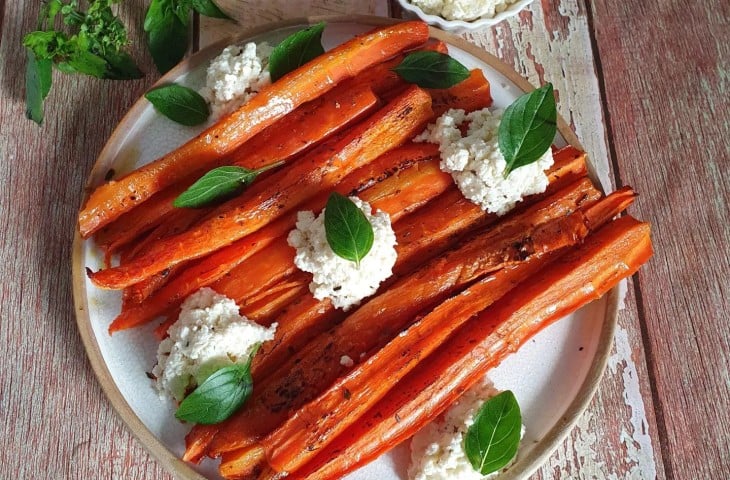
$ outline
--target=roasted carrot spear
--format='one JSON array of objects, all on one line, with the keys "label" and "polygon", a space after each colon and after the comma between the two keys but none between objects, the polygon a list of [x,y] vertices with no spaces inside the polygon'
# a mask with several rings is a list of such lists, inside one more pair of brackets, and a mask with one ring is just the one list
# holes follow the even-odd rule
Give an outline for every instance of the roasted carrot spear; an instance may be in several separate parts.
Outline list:
[{"label": "roasted carrot spear", "polygon": [[459,329],[442,347],[424,361],[371,409],[301,469],[291,473],[287,478],[294,480],[308,479],[333,480],[364,465],[411,436],[426,424],[434,419],[489,370],[548,325],[602,295],[624,278],[633,274],[652,254],[648,225],[627,216],[614,221],[587,238],[583,246],[569,252],[547,268],[523,282],[507,296]]},{"label": "roasted carrot spear", "polygon": [[232,152],[246,141],[302,104],[316,98],[343,80],[354,76],[371,66],[391,57],[404,50],[422,45],[429,37],[428,26],[421,22],[405,22],[379,29],[355,38],[318,57],[286,75],[266,88],[244,105],[178,149],[118,180],[101,185],[90,197],[79,216],[79,230],[85,238],[166,187],[189,175],[192,171],[207,165]]},{"label": "roasted carrot spear", "polygon": [[[351,129],[340,139],[332,143],[327,142],[290,167],[280,170],[261,182],[255,183],[246,192],[217,208],[214,215],[185,232],[161,241],[143,255],[126,265],[90,273],[91,280],[100,288],[121,289],[177,264],[206,255],[254,232],[320,192],[331,188],[350,172],[376,158],[381,154],[403,143],[420,131],[426,121],[431,117],[430,96],[418,87],[413,87],[369,118]],[[260,92],[254,99],[264,94]]]},{"label": "roasted carrot spear", "polygon": [[[507,218],[488,232],[477,235],[463,245],[435,259],[412,274],[399,280],[381,294],[368,301],[334,329],[310,342],[304,349],[281,366],[253,395],[245,408],[225,422],[210,446],[209,453],[215,455],[249,445],[283,421],[288,411],[310,400],[323,388],[343,373],[343,368],[338,362],[343,355],[356,358],[387,341],[411,322],[419,312],[427,311],[467,284],[491,272],[545,250],[558,248],[569,241],[573,243],[587,233],[581,214],[564,216],[580,206],[559,193],[518,214]],[[546,236],[540,234],[546,228]],[[553,232],[556,227],[561,233]]]},{"label": "roasted carrot spear", "polygon": [[[295,226],[296,212],[291,212],[258,231],[204,258],[187,268],[169,283],[141,304],[125,309],[114,321],[110,329],[114,331],[133,327],[151,320],[164,312],[174,308],[189,294],[204,286],[212,284],[255,254],[268,246],[278,238],[286,235]],[[342,194],[353,194],[373,188],[373,196],[383,196],[383,190],[377,187],[380,182],[388,182],[392,176],[405,169],[409,169],[437,156],[438,152],[434,145],[416,144],[407,144],[383,155],[373,162],[354,171],[335,187]],[[429,195],[433,196],[446,187],[445,182],[450,181],[441,174],[435,174],[429,177],[429,185],[421,185],[420,192],[416,195],[409,195],[412,189],[406,188],[402,194],[414,204],[419,204],[418,195],[422,199]],[[300,208],[307,210],[321,210],[325,205],[328,192],[310,200]],[[381,203],[382,208],[393,208],[384,203],[391,197],[386,197]],[[421,170],[421,175],[425,174],[427,170]],[[400,175],[394,182],[401,181]],[[403,178],[403,184],[409,183]],[[399,188],[396,182],[395,189]]]},{"label": "roasted carrot spear", "polygon": [[[499,271],[444,302],[369,358],[336,382],[318,397],[295,412],[285,423],[270,434],[262,441],[269,465],[278,472],[295,471],[312,458],[348,426],[353,423],[392,388],[405,375],[446,340],[454,330],[509,291],[518,283],[535,274],[552,257],[537,255],[527,262]],[[633,192],[629,188],[597,203],[583,212],[575,212],[589,228],[598,228],[629,205],[634,197]],[[547,224],[550,228],[535,235],[531,240],[540,244],[539,235],[546,235],[545,244],[569,233],[559,222]],[[566,240],[558,240],[558,244],[570,244],[572,237]]]}]

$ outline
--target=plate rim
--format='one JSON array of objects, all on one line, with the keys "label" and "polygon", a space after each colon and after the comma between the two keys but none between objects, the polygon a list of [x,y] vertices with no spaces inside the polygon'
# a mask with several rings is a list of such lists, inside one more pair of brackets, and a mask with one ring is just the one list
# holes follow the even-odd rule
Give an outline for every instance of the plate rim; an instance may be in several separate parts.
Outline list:
[{"label": "plate rim", "polygon": [[[105,362],[91,325],[86,288],[83,241],[77,227],[74,233],[71,256],[73,293],[76,322],[91,367],[105,395],[118,415],[131,432],[168,472],[186,480],[208,480],[204,476],[171,452],[144,424],[131,408],[117,386]],[[550,457],[569,434],[594,396],[607,365],[617,324],[620,305],[620,287],[616,286],[606,294],[604,318],[599,336],[597,349],[585,378],[560,420],[544,435],[537,446],[500,477],[501,480],[515,480],[528,478]],[[185,59],[155,82],[150,88],[164,84],[202,63],[203,54],[245,39],[274,30],[324,21],[328,23],[357,23],[375,27],[399,23],[404,20],[367,15],[320,15],[283,20],[244,30],[237,34],[213,43]],[[430,36],[463,50],[496,70],[525,92],[536,88],[511,67],[490,53],[451,33],[429,26]],[[97,157],[87,179],[79,208],[81,212],[93,186],[102,181],[106,171],[102,161],[125,139],[126,132],[120,128],[147,107],[145,99],[142,95],[120,120]],[[562,116],[558,115],[558,130],[567,143],[585,151],[576,135]],[[604,190],[598,178],[592,178],[598,189]]]}]

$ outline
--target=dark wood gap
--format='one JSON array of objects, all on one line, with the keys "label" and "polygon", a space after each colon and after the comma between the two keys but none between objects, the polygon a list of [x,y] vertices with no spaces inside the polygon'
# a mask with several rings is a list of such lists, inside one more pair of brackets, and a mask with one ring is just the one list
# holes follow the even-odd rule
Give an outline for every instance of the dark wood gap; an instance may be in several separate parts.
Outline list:
[{"label": "dark wood gap", "polygon": [[197,12],[193,12],[192,33],[192,52],[194,53],[200,50],[200,14]]}]

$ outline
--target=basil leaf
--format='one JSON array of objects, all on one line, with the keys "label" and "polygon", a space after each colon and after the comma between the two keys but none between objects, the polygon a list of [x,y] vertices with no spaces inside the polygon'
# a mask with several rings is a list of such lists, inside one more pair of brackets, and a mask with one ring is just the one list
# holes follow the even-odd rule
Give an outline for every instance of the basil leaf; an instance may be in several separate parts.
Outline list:
[{"label": "basil leaf", "polygon": [[321,38],[325,25],[324,21],[303,30],[296,32],[285,39],[273,49],[269,59],[269,69],[272,83],[280,78],[311,60],[324,53],[324,49],[321,42]]},{"label": "basil leaf", "polygon": [[130,55],[122,51],[120,52],[108,52],[104,57],[107,63],[107,70],[104,77],[108,79],[117,80],[125,80],[142,78],[143,74]]},{"label": "basil leaf", "polygon": [[188,49],[188,18],[173,0],[152,0],[147,12],[144,23],[144,29],[147,34],[147,45],[158,71],[164,74],[176,65],[184,56]]},{"label": "basil leaf", "polygon": [[407,82],[412,83],[424,88],[442,89],[451,87],[461,82],[470,76],[469,70],[459,62],[446,54],[433,51],[421,51],[408,54],[399,65],[392,70]]},{"label": "basil leaf", "polygon": [[210,113],[208,105],[203,97],[194,90],[177,84],[171,84],[151,90],[144,95],[152,103],[156,110],[175,122],[188,126],[194,126],[206,122]]},{"label": "basil leaf", "polygon": [[348,198],[334,191],[328,199],[324,215],[324,223],[327,242],[335,254],[347,260],[354,261],[359,268],[360,260],[365,257],[372,247],[374,240],[374,234],[372,226],[363,212]]},{"label": "basil leaf", "polygon": [[557,130],[557,113],[552,83],[546,85],[527,94],[521,96],[504,111],[498,130],[498,136],[499,148],[507,163],[504,174],[505,178],[515,169],[537,161],[551,146]]},{"label": "basil leaf", "polygon": [[26,84],[26,116],[38,124],[42,124],[44,113],[44,101],[50,91],[52,83],[52,61],[48,59],[38,59],[34,53],[29,49],[27,49],[27,58],[25,82]]},{"label": "basil leaf", "polygon": [[71,55],[65,62],[62,62],[57,65],[59,70],[65,73],[79,73],[89,75],[98,78],[104,78],[107,71],[107,63],[103,58],[88,51],[78,50]]},{"label": "basil leaf", "polygon": [[229,198],[254,181],[257,176],[268,170],[281,166],[285,162],[279,161],[254,170],[236,166],[226,166],[213,169],[204,175],[173,201],[173,205],[178,208],[199,208],[209,205],[214,202]]},{"label": "basil leaf", "polygon": [[253,391],[253,383],[250,371],[251,359],[245,364],[236,364],[222,368],[211,375],[189,395],[182,401],[175,414],[176,418],[183,421],[201,424],[214,424],[224,421],[240,408]]},{"label": "basil leaf", "polygon": [[484,403],[477,414],[473,423],[468,429],[464,442],[464,448],[466,455],[474,469],[483,475],[499,471],[510,463],[515,456],[521,439],[521,428],[522,422],[520,409],[514,394],[508,390],[495,396]]},{"label": "basil leaf", "polygon": [[203,15],[208,17],[225,19],[232,20],[230,16],[229,16],[224,12],[211,0],[190,0],[190,4],[193,9],[197,12]]}]

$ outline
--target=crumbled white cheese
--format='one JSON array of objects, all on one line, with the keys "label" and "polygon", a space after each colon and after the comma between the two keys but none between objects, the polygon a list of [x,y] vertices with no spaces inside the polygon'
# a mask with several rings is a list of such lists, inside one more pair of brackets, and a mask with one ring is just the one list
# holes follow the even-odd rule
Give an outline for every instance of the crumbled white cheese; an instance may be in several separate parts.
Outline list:
[{"label": "crumbled white cheese", "polygon": [[273,324],[268,329],[251,321],[239,314],[239,308],[233,300],[217,293],[209,288],[203,288],[188,297],[182,305],[180,317],[169,329],[169,337],[162,341],[158,348],[157,363],[152,372],[156,379],[156,387],[161,397],[169,397],[179,401],[192,389],[199,385],[218,369],[235,363],[244,363],[248,360],[256,345],[273,339],[277,324]]},{"label": "crumbled white cheese", "polygon": [[[486,378],[482,382],[478,383],[464,394],[445,414],[442,419],[431,422],[418,432],[411,440],[411,461],[408,471],[408,480],[481,480],[494,478],[508,468],[483,476],[472,467],[464,451],[464,439],[469,428],[474,422],[475,417],[484,402],[499,393]],[[524,426],[522,426],[522,436],[524,436]]]},{"label": "crumbled white cheese", "polygon": [[335,307],[347,310],[375,292],[380,283],[392,275],[392,268],[395,263],[397,255],[395,248],[396,240],[388,214],[381,211],[371,215],[371,205],[355,197],[350,197],[371,223],[374,233],[374,241],[371,249],[361,261],[359,267],[353,262],[337,256],[327,242],[324,224],[324,210],[317,218],[312,211],[299,211],[296,227],[288,236],[288,243],[296,249],[295,264],[299,269],[313,274],[313,280],[308,287],[318,301],[329,297]]},{"label": "crumbled white cheese", "polygon": [[[422,134],[416,137],[415,141],[425,141],[438,144],[441,156],[440,166],[442,170],[452,175],[457,185],[466,198],[479,205],[483,210],[500,215],[505,214],[527,195],[544,192],[548,184],[548,179],[545,172],[553,163],[551,148],[535,162],[515,169],[505,179],[503,173],[506,166],[506,162],[499,148],[498,139],[499,124],[503,113],[500,109],[493,112],[486,108],[467,114],[462,110],[449,110],[436,120],[436,124],[430,124]],[[465,122],[469,122],[466,136],[462,137],[459,126]]]},{"label": "crumbled white cheese", "polygon": [[232,45],[225,48],[219,56],[212,60],[207,70],[206,86],[202,88],[199,92],[211,106],[211,121],[235,110],[247,101],[263,88],[271,83],[268,67],[268,61],[272,48],[264,42],[258,45],[252,41],[242,47],[238,45]]},{"label": "crumbled white cheese", "polygon": [[340,364],[345,367],[349,368],[353,366],[354,366],[354,362],[352,358],[346,355],[340,357]]},{"label": "crumbled white cheese", "polygon": [[457,20],[470,21],[482,18],[492,18],[498,13],[503,11],[518,0],[409,0],[413,5],[417,6],[427,14],[436,15],[449,20]]}]

